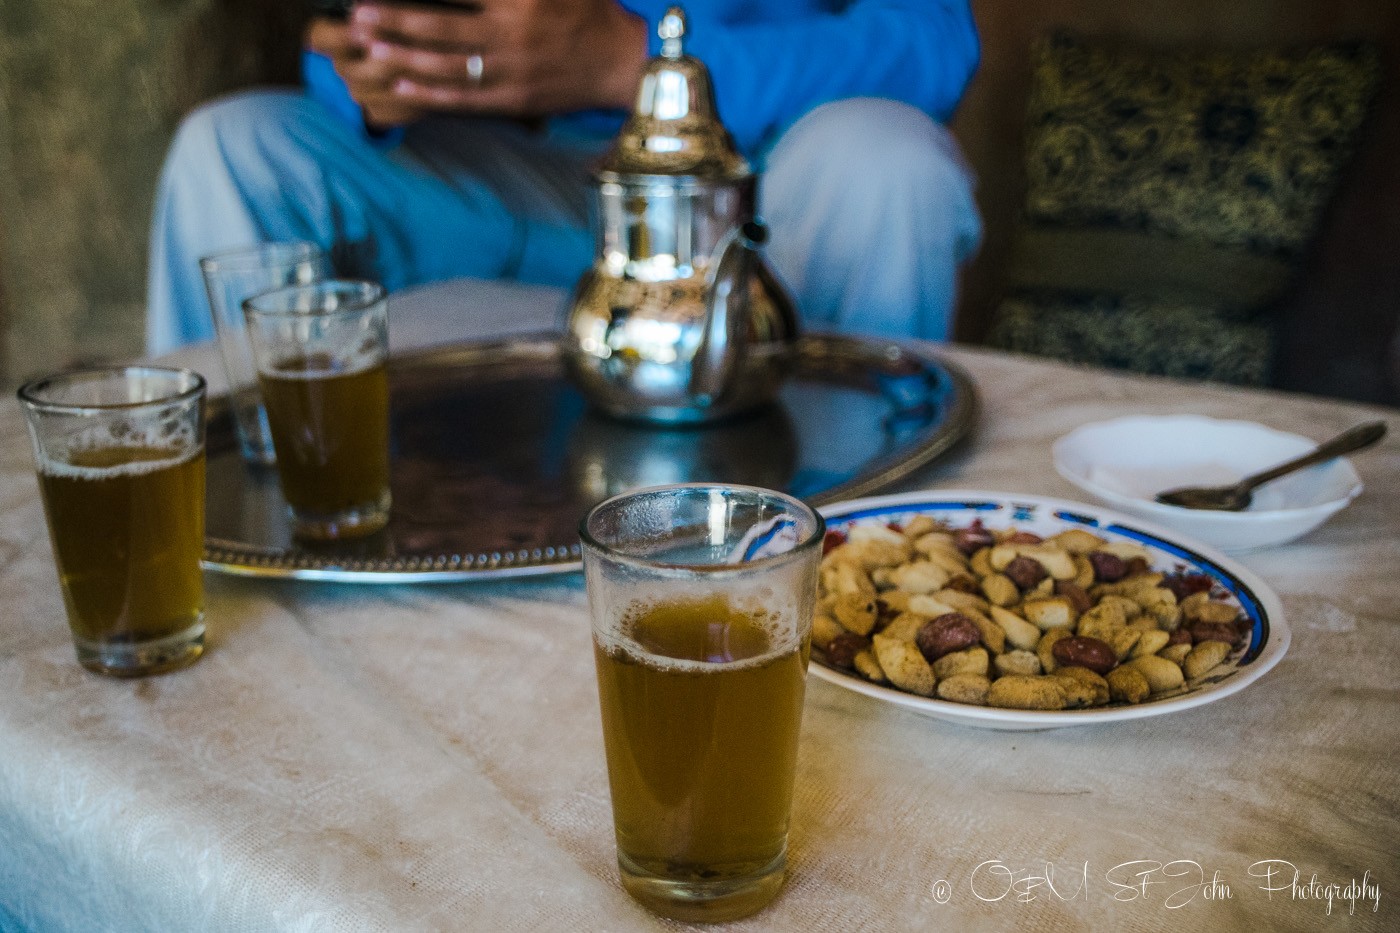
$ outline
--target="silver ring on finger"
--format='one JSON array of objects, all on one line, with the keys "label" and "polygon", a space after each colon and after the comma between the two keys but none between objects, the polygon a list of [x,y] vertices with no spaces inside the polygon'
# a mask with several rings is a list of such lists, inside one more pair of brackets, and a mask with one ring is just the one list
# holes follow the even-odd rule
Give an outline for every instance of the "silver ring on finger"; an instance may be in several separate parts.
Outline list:
[{"label": "silver ring on finger", "polygon": [[466,72],[468,79],[472,85],[479,86],[483,83],[484,67],[484,61],[482,56],[476,52],[468,56],[466,60]]}]

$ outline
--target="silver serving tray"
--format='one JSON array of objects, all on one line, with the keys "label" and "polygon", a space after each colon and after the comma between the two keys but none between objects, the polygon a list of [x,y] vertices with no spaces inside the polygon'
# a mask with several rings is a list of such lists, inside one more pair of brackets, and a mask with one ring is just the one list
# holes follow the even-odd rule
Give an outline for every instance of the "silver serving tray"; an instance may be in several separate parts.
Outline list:
[{"label": "silver serving tray", "polygon": [[240,458],[226,398],[209,400],[206,569],[237,575],[358,582],[395,583],[515,577],[576,571],[580,565],[577,523],[593,504],[627,489],[665,483],[703,481],[743,483],[787,491],[817,505],[876,492],[908,475],[949,449],[972,428],[976,418],[976,392],[967,374],[946,360],[896,343],[831,335],[806,336],[800,343],[796,373],[773,406],[714,426],[666,428],[617,421],[590,410],[566,379],[554,334],[538,334],[491,342],[466,343],[395,357],[390,361],[393,513],[387,529],[360,541],[315,546],[293,540],[275,470],[248,467]]}]

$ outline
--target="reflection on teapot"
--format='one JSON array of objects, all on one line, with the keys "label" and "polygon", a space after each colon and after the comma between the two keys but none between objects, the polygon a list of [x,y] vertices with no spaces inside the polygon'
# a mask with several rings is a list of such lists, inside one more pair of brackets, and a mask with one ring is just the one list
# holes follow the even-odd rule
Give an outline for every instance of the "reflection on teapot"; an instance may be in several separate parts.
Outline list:
[{"label": "reflection on teapot", "polygon": [[797,330],[795,307],[761,257],[767,230],[754,217],[756,177],[717,117],[707,70],[699,61],[683,54],[684,16],[676,6],[661,21],[662,53],[647,66],[635,109],[595,178],[599,255],[575,290],[562,348],[569,372],[585,397],[614,416],[666,423],[702,423],[745,411],[772,399],[790,369]]}]

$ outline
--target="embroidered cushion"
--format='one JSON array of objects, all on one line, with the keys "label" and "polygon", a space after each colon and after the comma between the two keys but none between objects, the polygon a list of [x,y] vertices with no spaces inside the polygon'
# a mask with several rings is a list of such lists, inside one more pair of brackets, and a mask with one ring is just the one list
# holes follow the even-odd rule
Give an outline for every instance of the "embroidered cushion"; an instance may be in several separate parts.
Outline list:
[{"label": "embroidered cushion", "polygon": [[1239,52],[1156,51],[1059,34],[1035,43],[1026,150],[1027,189],[1005,297],[994,318],[990,342],[1007,348],[1147,372],[1258,384],[1268,380],[1275,335],[1268,309],[1287,288],[1355,143],[1380,79],[1379,57],[1371,47],[1353,44]]}]

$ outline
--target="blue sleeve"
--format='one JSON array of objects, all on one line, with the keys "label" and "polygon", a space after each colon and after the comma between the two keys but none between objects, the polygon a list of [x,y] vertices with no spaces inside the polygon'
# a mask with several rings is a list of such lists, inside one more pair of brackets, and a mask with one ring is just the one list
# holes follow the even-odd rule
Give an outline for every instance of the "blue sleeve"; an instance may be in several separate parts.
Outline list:
[{"label": "blue sleeve", "polygon": [[371,133],[367,128],[361,107],[352,99],[344,82],[336,72],[330,58],[310,50],[302,50],[302,70],[304,85],[309,96],[320,103],[335,116],[361,132],[376,145],[387,147],[397,144],[403,138],[403,128],[393,128],[387,131]]},{"label": "blue sleeve", "polygon": [[[811,109],[833,100],[855,97],[891,98],[914,106],[941,121],[949,119],[979,61],[979,43],[968,0],[856,0],[839,12],[801,15],[793,20],[726,24],[710,20],[699,4],[692,5],[686,49],[709,66],[721,115],[742,150],[752,153]],[[659,54],[659,40],[653,39],[652,54]]]}]

